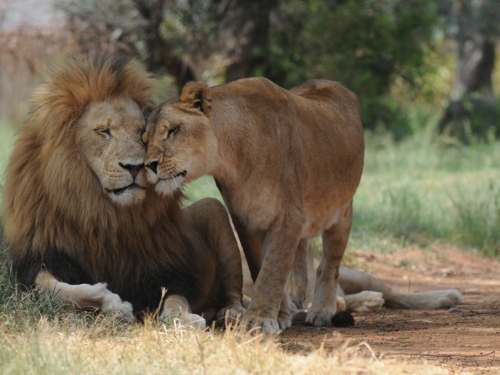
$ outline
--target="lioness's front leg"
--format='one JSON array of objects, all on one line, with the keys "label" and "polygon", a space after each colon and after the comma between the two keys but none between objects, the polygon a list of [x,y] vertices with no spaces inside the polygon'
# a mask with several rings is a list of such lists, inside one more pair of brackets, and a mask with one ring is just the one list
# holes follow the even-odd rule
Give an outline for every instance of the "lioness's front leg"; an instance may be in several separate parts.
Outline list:
[{"label": "lioness's front leg", "polygon": [[307,297],[308,279],[308,256],[309,240],[303,239],[300,242],[294,257],[293,269],[289,276],[289,278],[286,286],[286,290],[288,293],[293,304],[292,310],[300,310],[304,308],[303,304]]},{"label": "lioness's front leg", "polygon": [[[253,293],[252,301],[245,316],[250,327],[255,326],[260,326],[265,333],[278,333],[281,329],[288,328],[291,324],[290,306],[282,306],[289,303],[288,298],[284,299],[285,288],[288,277],[293,265],[294,257],[296,251],[299,243],[302,229],[301,224],[301,219],[299,215],[285,214],[281,218],[277,219],[274,225],[266,234],[264,242],[264,256],[263,263],[256,281]],[[279,318],[284,326],[280,327],[278,320],[278,314],[281,309],[285,315],[289,315],[290,319]]]},{"label": "lioness's front leg", "polygon": [[339,220],[331,227],[323,232],[323,257],[317,271],[317,276],[312,304],[307,315],[306,321],[317,326],[332,326],[332,319],[337,310],[337,288],[339,276],[339,268],[349,237],[352,221],[352,199],[344,209],[344,212],[340,215]]}]

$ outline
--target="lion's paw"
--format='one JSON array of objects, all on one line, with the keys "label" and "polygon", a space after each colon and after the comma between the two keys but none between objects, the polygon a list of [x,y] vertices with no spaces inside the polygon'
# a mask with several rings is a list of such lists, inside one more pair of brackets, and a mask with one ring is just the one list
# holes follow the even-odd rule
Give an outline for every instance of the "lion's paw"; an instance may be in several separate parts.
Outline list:
[{"label": "lion's paw", "polygon": [[135,321],[134,310],[130,302],[123,302],[116,294],[114,295],[119,298],[111,300],[109,300],[102,305],[102,311],[106,312],[111,311],[116,311],[120,313],[120,321],[127,323],[132,323]]},{"label": "lion's paw", "polygon": [[458,305],[463,302],[463,297],[462,295],[458,290],[454,289],[450,289],[448,290],[444,290],[443,292],[444,296],[440,299],[438,303],[440,308],[449,308],[454,307]]},{"label": "lion's paw", "polygon": [[133,307],[131,303],[122,301],[119,295],[113,293],[106,289],[106,292],[103,296],[102,301],[102,305],[101,310],[104,312],[115,311],[119,312],[120,316],[120,320],[127,323],[131,323],[135,321],[135,316],[133,313]]},{"label": "lion's paw", "polygon": [[206,329],[206,320],[201,316],[196,314],[186,313],[178,314],[174,316],[170,316],[166,315],[161,317],[161,321],[168,326],[171,325],[177,326],[182,325],[186,325],[198,330],[202,330]]},{"label": "lion's paw", "polygon": [[346,305],[347,310],[358,312],[375,311],[379,310],[383,305],[385,301],[381,292],[369,291],[364,291],[359,293],[352,295],[345,296],[347,307]]},{"label": "lion's paw", "polygon": [[184,323],[194,328],[199,330],[203,330],[206,329],[206,321],[202,316],[195,314],[188,313]]}]

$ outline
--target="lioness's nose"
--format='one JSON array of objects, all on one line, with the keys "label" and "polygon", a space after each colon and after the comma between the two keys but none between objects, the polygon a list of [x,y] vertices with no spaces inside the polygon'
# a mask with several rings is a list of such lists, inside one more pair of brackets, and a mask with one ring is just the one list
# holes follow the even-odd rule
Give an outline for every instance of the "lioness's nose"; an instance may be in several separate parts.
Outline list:
[{"label": "lioness's nose", "polygon": [[145,165],[146,167],[147,168],[151,170],[156,174],[157,174],[158,161],[153,161],[151,162],[150,162]]},{"label": "lioness's nose", "polygon": [[125,164],[120,163],[120,166],[125,169],[129,171],[134,179],[136,178],[139,173],[140,169],[144,167],[144,164],[135,165],[129,164],[123,165]]}]

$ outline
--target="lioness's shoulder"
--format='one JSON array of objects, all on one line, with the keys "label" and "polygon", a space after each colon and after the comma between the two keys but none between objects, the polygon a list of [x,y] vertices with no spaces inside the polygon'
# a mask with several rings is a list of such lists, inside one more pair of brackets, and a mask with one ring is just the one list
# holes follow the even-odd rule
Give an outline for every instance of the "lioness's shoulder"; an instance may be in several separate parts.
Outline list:
[{"label": "lioness's shoulder", "polygon": [[243,94],[250,93],[255,93],[269,91],[279,91],[284,90],[283,88],[268,79],[264,77],[251,77],[237,80],[221,85],[210,88],[215,92],[223,93],[227,92]]},{"label": "lioness's shoulder", "polygon": [[342,101],[346,99],[353,102],[358,103],[358,97],[341,82],[317,79],[312,79],[292,89],[289,91],[299,96],[305,97],[317,100],[321,100],[323,98],[326,100]]}]

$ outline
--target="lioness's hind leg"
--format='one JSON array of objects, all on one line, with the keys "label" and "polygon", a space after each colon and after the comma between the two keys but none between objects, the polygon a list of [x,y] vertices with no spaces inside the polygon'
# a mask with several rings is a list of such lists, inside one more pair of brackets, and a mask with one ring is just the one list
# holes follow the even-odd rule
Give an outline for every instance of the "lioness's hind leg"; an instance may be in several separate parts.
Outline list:
[{"label": "lioness's hind leg", "polygon": [[92,310],[97,309],[104,312],[117,311],[120,315],[121,320],[128,323],[133,322],[135,318],[132,305],[128,302],[124,302],[118,295],[108,290],[105,283],[97,283],[92,285],[88,284],[83,284],[73,285],[58,281],[50,272],[45,271],[41,271],[36,278],[36,283],[39,288],[54,293],[54,297],[61,303],[71,305],[80,310]]},{"label": "lioness's hind leg", "polygon": [[323,240],[323,257],[317,271],[317,275],[312,305],[308,312],[306,320],[316,326],[332,326],[332,319],[337,310],[337,290],[339,275],[339,268],[348,240],[350,232],[352,220],[352,200],[344,209],[337,222],[332,225],[329,229],[325,230],[322,236]]},{"label": "lioness's hind leg", "polygon": [[308,253],[309,241],[303,238],[300,242],[294,257],[294,264],[289,276],[285,290],[288,292],[292,305],[292,310],[295,311],[303,309],[303,304],[307,297],[308,275]]}]

